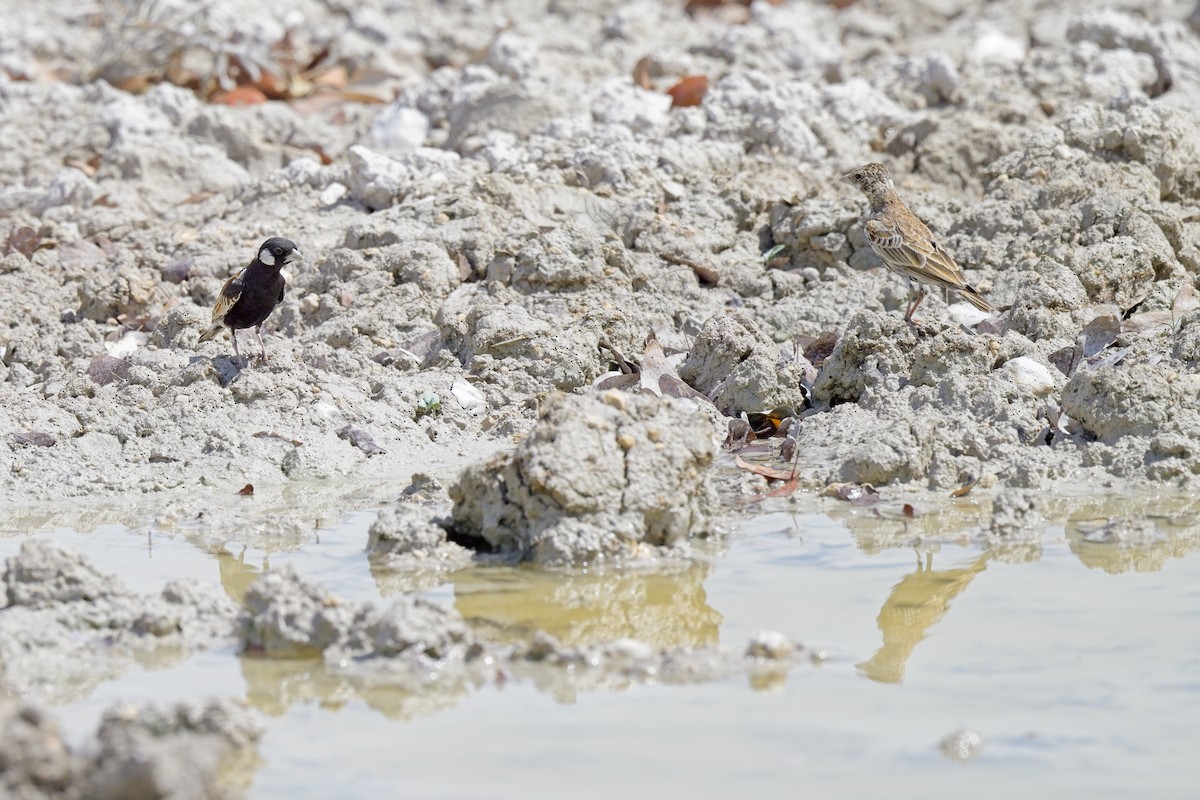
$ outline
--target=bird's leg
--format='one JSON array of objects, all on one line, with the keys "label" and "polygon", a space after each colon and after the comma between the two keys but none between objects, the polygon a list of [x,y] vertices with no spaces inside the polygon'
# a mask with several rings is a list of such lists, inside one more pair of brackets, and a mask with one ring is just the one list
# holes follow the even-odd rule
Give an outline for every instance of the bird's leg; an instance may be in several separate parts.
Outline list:
[{"label": "bird's leg", "polygon": [[233,347],[235,354],[235,360],[240,360],[240,355],[238,345],[236,330],[230,327],[230,335],[233,343]]},{"label": "bird's leg", "polygon": [[927,293],[926,288],[920,288],[917,292],[916,298],[909,306],[904,317],[904,321],[913,327],[918,327],[918,323],[912,319],[913,314],[925,297]]},{"label": "bird's leg", "polygon": [[262,324],[260,324],[255,328],[255,332],[261,351],[261,360],[264,364],[268,359],[268,357],[265,349],[265,345],[261,334]]}]

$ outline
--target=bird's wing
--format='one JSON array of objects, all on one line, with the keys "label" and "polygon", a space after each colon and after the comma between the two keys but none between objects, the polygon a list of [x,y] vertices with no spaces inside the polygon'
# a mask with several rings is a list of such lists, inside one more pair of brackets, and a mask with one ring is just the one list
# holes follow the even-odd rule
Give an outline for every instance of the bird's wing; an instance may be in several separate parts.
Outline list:
[{"label": "bird's wing", "polygon": [[243,289],[243,279],[244,269],[229,278],[223,286],[215,302],[211,318],[215,322],[221,321],[224,317],[236,303],[241,296]]},{"label": "bird's wing", "polygon": [[897,268],[910,273],[917,279],[933,285],[959,289],[965,286],[965,277],[951,254],[934,239],[926,226],[908,212],[904,214],[886,215],[869,219],[865,226],[868,241],[884,259]]},{"label": "bird's wing", "polygon": [[907,247],[920,255],[922,262],[919,272],[928,283],[955,289],[960,289],[966,286],[965,276],[951,254],[943,248],[931,237],[907,242]]}]

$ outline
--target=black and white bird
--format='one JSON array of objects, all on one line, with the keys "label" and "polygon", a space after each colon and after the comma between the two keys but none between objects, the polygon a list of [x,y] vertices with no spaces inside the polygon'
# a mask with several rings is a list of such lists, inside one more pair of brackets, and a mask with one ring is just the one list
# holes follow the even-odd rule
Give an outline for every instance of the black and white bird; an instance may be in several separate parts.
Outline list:
[{"label": "black and white bird", "polygon": [[262,324],[284,297],[286,281],[280,272],[283,266],[303,258],[294,242],[284,238],[275,237],[267,240],[260,246],[256,258],[246,267],[234,275],[225,283],[217,297],[212,314],[212,324],[199,338],[199,342],[209,341],[227,328],[230,332],[236,357],[240,358],[236,333],[238,329],[254,328],[262,353],[262,361],[266,360],[267,356],[261,333]]}]

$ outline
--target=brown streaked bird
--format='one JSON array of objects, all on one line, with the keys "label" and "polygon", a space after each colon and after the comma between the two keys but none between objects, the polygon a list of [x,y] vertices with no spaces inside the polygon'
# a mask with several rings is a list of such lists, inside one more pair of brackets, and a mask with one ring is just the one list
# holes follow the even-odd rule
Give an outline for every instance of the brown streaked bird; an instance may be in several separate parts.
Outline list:
[{"label": "brown streaked bird", "polygon": [[939,244],[928,228],[903,202],[886,167],[878,163],[868,163],[843,176],[841,180],[856,187],[866,195],[870,202],[870,211],[863,219],[867,241],[889,269],[908,279],[916,295],[904,315],[905,322],[916,326],[911,316],[927,294],[926,285],[953,290],[981,311],[994,314],[996,310],[968,283],[962,270],[948,251]]},{"label": "brown streaked bird", "polygon": [[267,240],[261,245],[255,258],[250,264],[227,280],[217,297],[212,314],[212,324],[199,338],[199,342],[209,341],[227,328],[230,332],[236,359],[240,357],[236,333],[238,329],[254,328],[261,350],[261,359],[266,362],[267,356],[261,333],[262,324],[284,297],[286,282],[280,271],[284,265],[303,257],[294,242],[284,238],[275,237]]}]

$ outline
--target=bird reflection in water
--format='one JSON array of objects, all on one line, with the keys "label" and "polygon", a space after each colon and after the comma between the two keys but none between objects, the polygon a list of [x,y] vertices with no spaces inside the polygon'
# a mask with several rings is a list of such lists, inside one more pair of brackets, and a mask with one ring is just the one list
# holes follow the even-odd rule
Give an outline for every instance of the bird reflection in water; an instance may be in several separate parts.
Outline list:
[{"label": "bird reflection in water", "polygon": [[264,554],[261,568],[245,562],[247,547],[242,547],[241,552],[236,557],[227,549],[222,548],[217,554],[220,582],[225,592],[230,598],[239,603],[243,603],[247,588],[263,573],[269,571],[269,557]]},{"label": "bird reflection in water", "polygon": [[985,570],[990,554],[985,553],[967,566],[943,570],[932,570],[932,554],[927,554],[923,563],[918,553],[916,571],[906,576],[895,585],[881,608],[877,621],[884,643],[870,659],[855,665],[865,676],[877,682],[898,683],[903,680],[907,663],[915,646],[924,638],[928,629],[940,620],[948,610],[952,600],[964,591],[977,574]]}]

